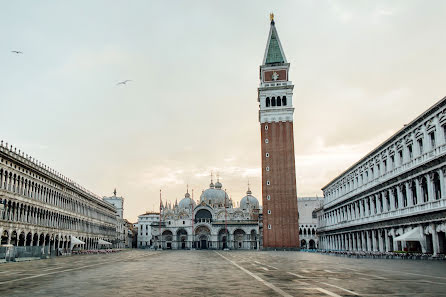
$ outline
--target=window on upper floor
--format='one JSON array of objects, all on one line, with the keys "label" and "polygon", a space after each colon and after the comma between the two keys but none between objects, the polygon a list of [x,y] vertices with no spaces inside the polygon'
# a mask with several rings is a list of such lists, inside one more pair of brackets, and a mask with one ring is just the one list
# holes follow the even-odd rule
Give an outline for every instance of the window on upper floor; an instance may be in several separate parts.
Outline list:
[{"label": "window on upper floor", "polygon": [[431,143],[431,148],[434,149],[436,145],[435,132],[432,132],[429,134]]},{"label": "window on upper floor", "polygon": [[395,168],[395,157],[393,155],[390,157],[391,163],[391,169],[390,167],[391,170]]},{"label": "window on upper floor", "polygon": [[287,104],[287,100],[286,96],[283,96],[282,99],[282,106],[286,106]]},{"label": "window on upper floor", "polygon": [[383,163],[383,173],[386,173],[387,171],[387,160],[384,160]]},{"label": "window on upper floor", "polygon": [[403,151],[401,150],[398,151],[400,165],[404,164],[403,163]]},{"label": "window on upper floor", "polygon": [[279,95],[277,98],[277,106],[281,106],[282,104],[281,103],[281,99]]},{"label": "window on upper floor", "polygon": [[413,154],[412,145],[408,145],[407,149],[408,148],[409,155],[409,159],[412,159],[413,158]]},{"label": "window on upper floor", "polygon": [[270,99],[268,96],[266,99],[266,107],[270,107],[271,101],[270,103]]},{"label": "window on upper floor", "polygon": [[423,155],[423,141],[421,138],[417,140],[419,151],[420,156],[422,153]]}]

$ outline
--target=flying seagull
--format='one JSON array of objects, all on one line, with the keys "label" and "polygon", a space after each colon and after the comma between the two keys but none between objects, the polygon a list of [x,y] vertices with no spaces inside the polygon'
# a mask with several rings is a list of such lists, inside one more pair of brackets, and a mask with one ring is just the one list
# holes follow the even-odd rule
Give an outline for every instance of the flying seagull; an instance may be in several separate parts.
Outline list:
[{"label": "flying seagull", "polygon": [[125,81],[121,81],[116,84],[117,85],[126,85],[128,81],[129,82],[133,80],[123,80]]},{"label": "flying seagull", "polygon": [[10,52],[13,52],[11,53],[19,54],[23,54],[23,52],[21,51],[14,50]]}]

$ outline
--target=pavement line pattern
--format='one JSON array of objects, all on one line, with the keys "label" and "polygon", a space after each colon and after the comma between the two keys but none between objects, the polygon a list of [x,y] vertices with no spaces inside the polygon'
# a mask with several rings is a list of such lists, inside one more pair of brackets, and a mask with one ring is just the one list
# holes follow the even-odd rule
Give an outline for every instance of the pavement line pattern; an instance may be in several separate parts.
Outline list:
[{"label": "pavement line pattern", "polygon": [[107,262],[103,262],[79,267],[68,269],[60,271],[57,271],[45,273],[40,274],[26,277],[0,282],[0,284],[10,283],[11,282],[20,281],[28,279],[37,278],[43,276],[59,273],[70,271],[77,270],[84,268],[96,266],[104,264],[109,263],[108,260]]},{"label": "pavement line pattern", "polygon": [[306,273],[310,273],[308,270],[304,269],[302,269],[302,272]]},{"label": "pavement line pattern", "polygon": [[387,278],[375,275],[369,274],[358,272],[356,272],[358,271],[353,269],[347,268],[344,269],[355,271],[356,274],[363,275],[376,278],[384,280],[387,280]]},{"label": "pavement line pattern", "polygon": [[301,278],[306,278],[304,276],[296,274],[291,272],[287,272],[288,274]]},{"label": "pavement line pattern", "polygon": [[[2,284],[31,279],[53,274],[60,273],[77,270],[85,268],[92,267],[105,264],[110,264],[110,262],[108,261],[104,261],[102,262],[93,264],[77,267],[72,268],[63,270],[49,272],[36,275],[29,276],[15,279],[4,281],[0,282],[0,284]],[[158,254],[159,253],[148,255],[151,256]]]},{"label": "pavement line pattern", "polygon": [[219,256],[225,259],[241,270],[254,278],[265,285],[273,290],[282,296],[287,297],[291,297],[293,296],[285,292],[279,288],[263,279],[257,275],[249,271],[231,260],[224,256],[218,252],[216,252]]},{"label": "pavement line pattern", "polygon": [[331,286],[344,291],[348,293],[356,295],[357,296],[361,296],[359,295],[355,292],[349,290],[335,285],[329,283],[323,282],[318,282],[323,284],[325,285],[330,286]]},{"label": "pavement line pattern", "polygon": [[341,297],[343,296],[334,293],[330,291],[326,290],[322,288],[314,288],[317,290],[327,295],[335,297]]}]

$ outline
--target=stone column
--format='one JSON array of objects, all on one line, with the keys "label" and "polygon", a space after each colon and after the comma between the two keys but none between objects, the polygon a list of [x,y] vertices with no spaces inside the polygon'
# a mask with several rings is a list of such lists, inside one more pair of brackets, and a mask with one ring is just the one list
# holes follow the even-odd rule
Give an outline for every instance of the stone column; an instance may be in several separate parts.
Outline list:
[{"label": "stone column", "polygon": [[394,197],[392,189],[389,189],[388,192],[389,197],[390,201],[390,207],[389,211],[391,211],[395,210],[395,197]]},{"label": "stone column", "polygon": [[360,241],[358,236],[358,232],[356,230],[354,233],[353,231],[354,240],[353,244],[354,248],[355,251],[359,251],[360,250],[359,247]]},{"label": "stone column", "polygon": [[378,243],[377,243],[375,234],[376,230],[371,230],[372,239],[373,247],[373,251],[377,251],[378,249]]},{"label": "stone column", "polygon": [[422,239],[420,243],[421,244],[422,252],[425,253],[427,252],[427,250],[426,237],[424,233],[424,229],[422,225],[419,226],[421,227],[420,230],[421,235],[420,233]]},{"label": "stone column", "polygon": [[402,188],[401,190],[402,185],[398,185],[397,188],[397,192],[398,206],[399,208],[403,208],[404,207],[403,202]]},{"label": "stone column", "polygon": [[441,167],[438,171],[440,183],[441,197],[441,199],[446,197],[445,194],[446,194],[445,191],[445,186],[444,173],[444,169],[442,168]]},{"label": "stone column", "polygon": [[388,196],[388,191],[384,191],[383,193],[382,191],[383,207],[383,212],[387,212],[389,211],[389,207],[390,207],[387,202],[389,197]]},{"label": "stone column", "polygon": [[428,190],[428,201],[435,201],[433,185],[433,174],[426,174],[426,178]]},{"label": "stone column", "polygon": [[373,197],[375,196],[370,196],[370,215],[374,215],[376,214],[375,211],[375,203],[372,198]]},{"label": "stone column", "polygon": [[420,183],[418,178],[416,178],[415,181],[417,197],[417,204],[419,204],[423,203],[423,197],[421,188]]},{"label": "stone column", "polygon": [[370,235],[371,231],[365,231],[366,241],[367,247],[367,251],[371,251],[371,239]]},{"label": "stone column", "polygon": [[362,247],[361,245],[362,251],[367,251],[367,246],[365,236],[365,232],[367,231],[361,231],[361,239]]},{"label": "stone column", "polygon": [[386,245],[385,252],[389,252],[390,250],[390,240],[388,235],[388,231],[386,228],[384,231],[385,237],[385,241]]},{"label": "stone column", "polygon": [[405,185],[407,196],[407,205],[408,207],[413,206],[413,202],[412,191],[411,191],[409,182],[405,182],[404,187]]},{"label": "stone column", "polygon": [[438,234],[436,230],[436,225],[433,223],[431,223],[430,226],[432,230],[432,235],[433,251],[433,255],[436,256],[440,249],[439,243]]},{"label": "stone column", "polygon": [[384,252],[384,246],[383,241],[382,234],[381,230],[378,230],[376,231],[378,235],[378,251],[383,252]]}]

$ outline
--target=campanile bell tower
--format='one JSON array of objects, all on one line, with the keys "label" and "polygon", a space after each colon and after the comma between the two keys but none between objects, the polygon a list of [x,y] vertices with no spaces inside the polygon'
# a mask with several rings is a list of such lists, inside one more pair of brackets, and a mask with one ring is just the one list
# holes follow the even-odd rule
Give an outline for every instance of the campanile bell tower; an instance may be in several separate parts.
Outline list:
[{"label": "campanile bell tower", "polygon": [[294,149],[293,120],[293,90],[294,86],[289,79],[289,71],[290,65],[287,61],[275,26],[274,15],[270,15],[271,23],[263,62],[260,68],[260,85],[258,89],[259,117],[261,132],[262,176],[263,232],[263,249],[270,249],[282,248],[287,249],[299,249],[299,233]]}]

